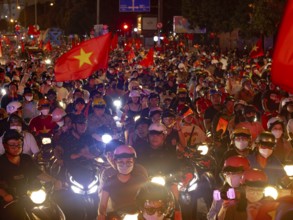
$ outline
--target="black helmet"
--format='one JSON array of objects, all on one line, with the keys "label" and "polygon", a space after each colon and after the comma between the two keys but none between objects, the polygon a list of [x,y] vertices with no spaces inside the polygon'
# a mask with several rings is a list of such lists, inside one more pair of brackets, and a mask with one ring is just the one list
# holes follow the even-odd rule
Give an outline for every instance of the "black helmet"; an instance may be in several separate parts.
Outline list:
[{"label": "black helmet", "polygon": [[265,131],[260,134],[259,135],[256,140],[255,143],[258,144],[264,145],[270,147],[275,147],[276,145],[276,139],[274,135],[271,132]]},{"label": "black helmet", "polygon": [[162,114],[161,118],[171,117],[175,118],[176,116],[175,112],[173,110],[169,109],[165,110],[164,110]]},{"label": "black helmet", "polygon": [[23,136],[16,130],[12,129],[8,129],[4,134],[2,140],[2,142],[3,144],[8,142],[8,141],[13,139],[15,140],[19,140],[19,139],[23,140]]},{"label": "black helmet", "polygon": [[[153,201],[160,201],[162,204],[161,210],[160,210],[165,216],[171,213],[174,208],[175,204],[173,195],[167,189],[167,188],[161,185],[155,183],[149,182],[144,185],[138,192],[136,196],[136,202],[140,211],[142,212],[146,211],[147,206]],[[151,215],[155,213],[153,213],[146,213]]]},{"label": "black helmet", "polygon": [[9,124],[12,122],[17,122],[22,124],[22,118],[15,114],[11,114],[13,115],[10,115],[8,120]]},{"label": "black helmet", "polygon": [[151,124],[151,120],[149,118],[145,117],[140,117],[139,119],[135,121],[135,127],[136,129],[138,125],[143,124],[147,124],[149,126]]}]

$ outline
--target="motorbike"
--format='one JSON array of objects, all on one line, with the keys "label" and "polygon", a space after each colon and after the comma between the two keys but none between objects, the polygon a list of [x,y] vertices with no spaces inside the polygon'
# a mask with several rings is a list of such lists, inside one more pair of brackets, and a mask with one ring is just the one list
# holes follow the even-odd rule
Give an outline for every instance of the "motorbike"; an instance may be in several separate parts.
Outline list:
[{"label": "motorbike", "polygon": [[84,220],[95,219],[97,214],[97,209],[99,201],[98,193],[99,183],[99,164],[94,160],[82,159],[78,160],[71,163],[67,165],[65,173],[66,177],[66,189],[59,193],[58,200],[57,198],[58,203],[64,212],[67,219],[75,219]]},{"label": "motorbike", "polygon": [[52,143],[52,139],[50,135],[45,135],[39,138],[41,140],[39,141],[40,151],[33,157],[35,158],[37,163],[41,170],[47,173],[51,173],[51,167],[55,159],[54,153],[54,149]]},{"label": "motorbike", "polygon": [[181,207],[183,215],[183,219],[198,219],[198,200],[202,198],[208,210],[211,205],[213,200],[213,190],[216,186],[216,180],[215,175],[217,164],[215,159],[209,152],[209,148],[207,144],[202,144],[197,146],[187,147],[186,152],[188,153],[183,157],[184,165],[181,171],[182,175],[178,183],[179,199],[179,203]]},{"label": "motorbike", "polygon": [[[47,220],[66,220],[65,216],[62,210],[56,203],[52,198],[53,187],[43,186],[42,187],[39,183],[38,186],[28,190],[26,194],[19,196],[15,196],[14,200],[6,204],[3,208],[4,212],[0,214],[1,219],[8,219],[7,216],[2,216],[3,213],[12,213],[16,219],[35,220],[40,220],[38,219]],[[12,216],[9,214],[10,218]]]}]

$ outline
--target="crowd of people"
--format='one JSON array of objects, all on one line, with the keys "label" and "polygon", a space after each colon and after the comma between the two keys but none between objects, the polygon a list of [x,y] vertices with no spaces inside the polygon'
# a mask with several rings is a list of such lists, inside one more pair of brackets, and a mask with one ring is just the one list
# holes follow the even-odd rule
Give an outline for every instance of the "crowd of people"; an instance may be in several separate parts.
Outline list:
[{"label": "crowd of people", "polygon": [[[29,178],[36,178],[53,183],[61,189],[62,176],[53,177],[38,170],[31,158],[41,150],[40,137],[50,135],[53,140],[56,163],[63,167],[80,158],[91,160],[103,153],[111,166],[100,173],[99,205],[97,219],[102,220],[111,212],[133,212],[139,207],[141,219],[164,219],[170,211],[170,196],[165,188],[147,183],[149,177],[161,173],[168,174],[178,172],[183,165],[182,158],[188,154],[187,149],[203,143],[209,143],[209,152],[217,161],[215,193],[219,191],[207,213],[207,219],[293,219],[293,200],[291,196],[292,181],[285,171],[283,166],[293,163],[293,96],[280,88],[271,81],[271,71],[272,61],[269,53],[262,57],[250,58],[247,54],[234,50],[222,54],[216,47],[198,46],[187,50],[179,47],[155,52],[153,64],[147,67],[140,65],[142,51],[137,51],[135,58],[128,59],[128,53],[121,48],[114,50],[110,55],[108,69],[97,70],[89,78],[73,81],[55,82],[54,66],[47,66],[40,60],[29,61],[9,60],[0,70],[1,92],[0,153],[4,155],[0,156],[0,195],[2,199],[2,205],[13,200],[17,188],[22,184],[27,184]],[[264,196],[264,187],[271,185],[290,192],[276,200]],[[104,146],[101,141],[104,133],[110,134],[117,139]],[[180,211],[180,204],[175,206],[174,219],[187,219]],[[173,183],[169,185],[176,202],[179,193]],[[232,200],[228,194],[230,188],[234,188],[235,194]],[[122,106],[116,107],[114,100],[121,100]],[[274,217],[269,218],[270,212],[274,212]]]}]

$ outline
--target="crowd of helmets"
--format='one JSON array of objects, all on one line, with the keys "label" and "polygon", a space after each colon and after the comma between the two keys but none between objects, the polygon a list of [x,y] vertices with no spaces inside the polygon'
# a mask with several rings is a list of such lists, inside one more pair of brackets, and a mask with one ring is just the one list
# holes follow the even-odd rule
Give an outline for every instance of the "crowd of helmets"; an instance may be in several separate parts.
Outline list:
[{"label": "crowd of helmets", "polygon": [[[226,180],[232,187],[230,172],[245,174],[244,179],[250,183],[268,184],[271,174],[265,172],[270,160],[261,165],[243,164],[247,162],[245,158],[249,156],[258,154],[266,159],[274,157],[283,165],[293,160],[292,146],[293,134],[293,96],[287,92],[274,85],[270,78],[272,61],[269,54],[262,57],[252,59],[247,55],[235,50],[221,53],[214,48],[199,46],[188,51],[180,50],[175,50],[155,52],[153,65],[148,67],[141,66],[138,59],[127,60],[127,54],[122,50],[115,50],[110,56],[108,69],[96,70],[89,78],[72,81],[55,82],[54,67],[45,65],[41,60],[32,61],[10,61],[0,69],[1,91],[1,104],[0,115],[2,122],[9,121],[15,115],[22,119],[22,129],[27,129],[34,135],[49,133],[53,133],[64,125],[66,116],[71,115],[72,118],[82,115],[87,118],[92,114],[93,108],[99,106],[106,108],[105,112],[112,117],[119,115],[119,111],[123,111],[120,121],[127,131],[127,121],[132,120],[137,116],[150,118],[151,130],[164,131],[174,126],[175,122],[165,122],[161,118],[170,118],[174,121],[179,121],[186,139],[186,143],[179,143],[183,149],[188,145],[194,145],[205,142],[213,146],[219,166],[219,172],[228,172]],[[49,115],[51,121],[40,125],[38,120],[34,120],[41,115]],[[122,108],[117,108],[112,102],[117,99],[122,100]],[[1,136],[7,127],[1,122],[0,130]],[[124,135],[125,142],[130,144],[129,135]],[[247,167],[259,169],[249,170]],[[143,119],[138,121],[143,124]]]}]

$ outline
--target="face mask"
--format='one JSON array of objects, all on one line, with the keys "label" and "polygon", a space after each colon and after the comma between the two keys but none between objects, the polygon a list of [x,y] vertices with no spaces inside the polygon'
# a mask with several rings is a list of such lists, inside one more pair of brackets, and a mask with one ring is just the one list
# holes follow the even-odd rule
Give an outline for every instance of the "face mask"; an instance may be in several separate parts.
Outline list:
[{"label": "face mask", "polygon": [[278,139],[282,136],[283,132],[282,130],[273,130],[271,131],[273,135],[274,135],[276,139]]},{"label": "face mask", "polygon": [[44,114],[45,116],[49,114],[49,109],[42,109],[44,110],[40,110],[43,116]]},{"label": "face mask", "polygon": [[59,87],[62,87],[63,86],[63,82],[58,82],[55,84]]},{"label": "face mask", "polygon": [[117,164],[117,169],[119,173],[126,175],[132,172],[133,168],[133,164],[132,166],[118,165]]},{"label": "face mask", "polygon": [[33,100],[33,96],[25,96],[25,99],[30,102],[31,101]]},{"label": "face mask", "polygon": [[10,129],[13,129],[18,131],[19,132],[23,131],[22,130],[22,127],[20,126],[11,126]]},{"label": "face mask", "polygon": [[247,148],[248,144],[248,141],[244,141],[240,140],[242,141],[235,141],[235,145],[237,149],[241,150],[241,151]]},{"label": "face mask", "polygon": [[148,215],[148,214],[144,212],[143,215],[144,219],[147,220],[163,220],[164,219],[164,215],[162,215],[164,214],[160,215],[156,212],[152,215]]},{"label": "face mask", "polygon": [[259,152],[264,158],[268,158],[273,152],[273,150],[271,149],[266,148],[268,149],[264,149],[260,148],[259,151]]},{"label": "face mask", "polygon": [[247,200],[251,203],[254,203],[260,201],[263,197],[263,192],[259,192],[253,191],[247,192],[246,190],[246,196]]},{"label": "face mask", "polygon": [[64,121],[58,121],[60,122],[56,122],[59,127],[62,127],[64,125]]},{"label": "face mask", "polygon": [[247,121],[250,122],[254,122],[255,120],[255,116],[250,116],[252,117],[246,117]]},{"label": "face mask", "polygon": [[225,178],[227,183],[233,188],[235,188],[239,187],[242,176],[242,174],[236,174],[232,175],[230,173],[230,175],[228,174]]}]

